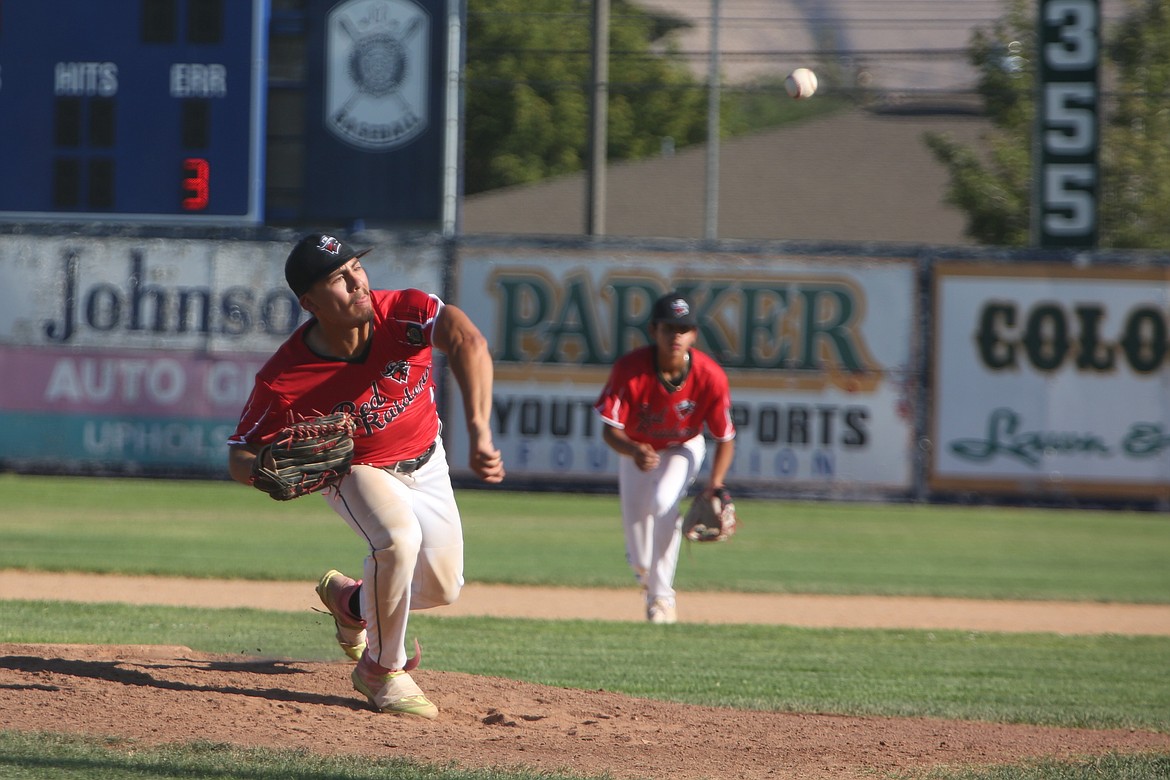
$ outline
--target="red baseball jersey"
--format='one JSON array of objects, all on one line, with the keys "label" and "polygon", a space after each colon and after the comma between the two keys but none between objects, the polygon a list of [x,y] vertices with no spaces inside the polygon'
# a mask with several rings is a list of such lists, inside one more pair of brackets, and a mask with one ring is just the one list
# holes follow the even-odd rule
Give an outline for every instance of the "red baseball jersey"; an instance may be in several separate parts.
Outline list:
[{"label": "red baseball jersey", "polygon": [[434,324],[444,305],[438,297],[416,289],[392,290],[371,290],[373,317],[371,340],[366,355],[351,361],[320,357],[308,348],[305,337],[312,320],[299,327],[257,373],[256,382],[229,444],[264,444],[291,421],[344,410],[355,416],[355,463],[383,466],[420,455],[437,437],[440,427],[436,404],[431,341]]},{"label": "red baseball jersey", "polygon": [[732,440],[736,432],[730,416],[730,394],[728,378],[722,368],[709,356],[695,349],[690,350],[691,363],[689,375],[681,388],[672,392],[659,379],[654,360],[654,346],[650,345],[627,353],[614,364],[608,381],[594,407],[605,423],[623,430],[632,441],[649,444],[657,450],[682,443],[701,433],[704,423],[713,438],[720,441]]}]

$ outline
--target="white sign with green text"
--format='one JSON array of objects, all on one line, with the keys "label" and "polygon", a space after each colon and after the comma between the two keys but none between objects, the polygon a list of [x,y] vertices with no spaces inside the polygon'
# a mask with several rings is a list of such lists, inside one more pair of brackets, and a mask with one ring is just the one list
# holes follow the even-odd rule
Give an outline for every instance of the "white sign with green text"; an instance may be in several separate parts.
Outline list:
[{"label": "white sign with green text", "polygon": [[1170,285],[1163,271],[1107,266],[1079,269],[1050,264],[1003,265],[943,263],[936,266],[931,485],[933,489],[989,490],[1027,495],[1039,492],[1087,496],[1162,497],[1170,491]]},{"label": "white sign with green text", "polygon": [[[495,358],[493,436],[504,455],[510,476],[603,481],[616,477],[617,456],[604,444],[593,406],[617,356],[646,343],[650,302],[673,288],[691,296],[701,321],[698,348],[715,357],[729,374],[738,447],[729,482],[736,485],[780,493],[797,488],[816,493],[905,492],[913,485],[913,359],[917,328],[914,263],[903,259],[851,260],[801,256],[716,256],[559,250],[522,252],[486,249],[462,251],[458,274],[458,302],[487,335]],[[454,469],[466,464],[466,432],[448,429]]]}]

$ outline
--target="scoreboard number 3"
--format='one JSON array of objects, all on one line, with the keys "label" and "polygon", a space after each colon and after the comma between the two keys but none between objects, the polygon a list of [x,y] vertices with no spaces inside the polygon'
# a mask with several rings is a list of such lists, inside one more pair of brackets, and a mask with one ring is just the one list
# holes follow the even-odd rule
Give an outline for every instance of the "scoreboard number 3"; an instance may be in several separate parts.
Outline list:
[{"label": "scoreboard number 3", "polygon": [[210,163],[204,158],[186,158],[183,164],[184,177],[182,181],[183,194],[182,207],[188,211],[202,211],[208,208],[210,192],[209,186],[210,170]]}]

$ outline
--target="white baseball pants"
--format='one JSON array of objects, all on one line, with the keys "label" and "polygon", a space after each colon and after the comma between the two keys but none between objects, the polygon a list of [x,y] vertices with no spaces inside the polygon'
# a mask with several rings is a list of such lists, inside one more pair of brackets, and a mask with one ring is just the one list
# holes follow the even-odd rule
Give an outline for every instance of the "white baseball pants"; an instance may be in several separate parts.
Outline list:
[{"label": "white baseball pants", "polygon": [[706,454],[706,442],[701,434],[680,445],[661,450],[659,466],[650,471],[641,471],[630,456],[620,458],[618,471],[620,500],[628,562],[645,591],[647,604],[662,598],[673,604],[675,596],[673,582],[680,552],[682,516],[680,504],[699,472]]},{"label": "white baseball pants", "polygon": [[367,651],[372,661],[389,669],[401,669],[407,661],[406,636],[409,611],[451,604],[456,600],[464,583],[463,541],[460,515],[455,500],[445,451],[440,438],[428,463],[406,476],[371,466],[358,465],[336,486],[324,492],[327,502],[368,545],[370,553],[364,560],[361,614],[367,625]]}]

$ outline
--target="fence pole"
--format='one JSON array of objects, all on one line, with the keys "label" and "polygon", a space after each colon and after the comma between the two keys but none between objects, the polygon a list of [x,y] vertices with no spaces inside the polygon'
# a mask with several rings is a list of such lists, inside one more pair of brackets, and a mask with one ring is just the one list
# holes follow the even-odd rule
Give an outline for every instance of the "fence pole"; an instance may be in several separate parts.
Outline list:
[{"label": "fence pole", "polygon": [[720,114],[720,0],[712,0],[708,85],[708,114],[706,167],[705,224],[704,237],[709,240],[714,240],[718,234],[719,176]]},{"label": "fence pole", "polygon": [[598,236],[605,235],[607,131],[609,0],[595,0],[592,31],[592,89],[589,172],[586,197],[586,234]]}]

